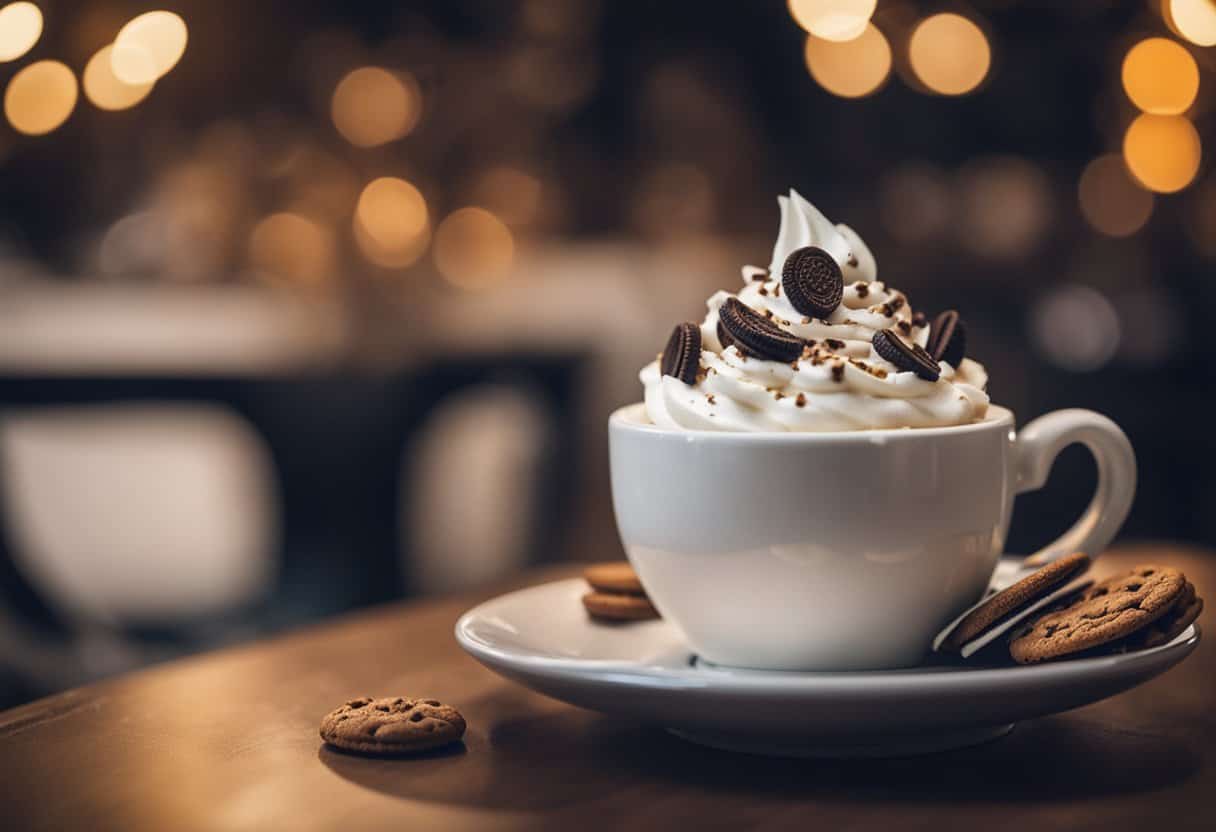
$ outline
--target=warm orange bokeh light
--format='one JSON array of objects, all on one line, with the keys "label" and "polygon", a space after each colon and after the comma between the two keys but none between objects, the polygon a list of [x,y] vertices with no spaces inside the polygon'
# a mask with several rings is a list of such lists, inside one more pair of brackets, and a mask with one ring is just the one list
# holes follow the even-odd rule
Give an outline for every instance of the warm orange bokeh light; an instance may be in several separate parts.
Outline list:
[{"label": "warm orange bokeh light", "polygon": [[1163,11],[1174,29],[1188,40],[1200,46],[1216,46],[1216,4],[1211,0],[1167,0]]},{"label": "warm orange bokeh light", "polygon": [[362,67],[349,73],[339,82],[334,91],[331,104],[331,113],[336,129],[352,144],[362,147],[377,146],[405,136],[416,126],[421,111],[421,98],[416,82],[408,73],[397,74],[379,67]]},{"label": "warm orange bokeh light", "polygon": [[877,90],[888,77],[892,60],[890,47],[885,37],[873,24],[867,24],[861,36],[843,43],[820,39],[812,35],[808,36],[804,53],[806,64],[813,78],[828,91],[840,97],[855,98],[866,96]]},{"label": "warm orange bokeh light", "polygon": [[114,74],[111,62],[112,44],[102,48],[89,60],[82,77],[82,87],[87,98],[98,108],[111,111],[127,109],[137,104],[145,98],[153,88],[154,82],[148,82],[141,84],[126,84]]},{"label": "warm orange bokeh light", "polygon": [[435,261],[440,272],[450,283],[465,289],[485,288],[501,281],[510,271],[514,258],[514,239],[505,224],[490,212],[478,207],[464,207],[447,216],[437,228],[435,240]]},{"label": "warm orange bokeh light", "polygon": [[15,60],[28,52],[36,44],[43,30],[43,17],[39,8],[31,2],[15,2],[0,8],[0,63]]},{"label": "warm orange bokeh light", "polygon": [[429,241],[429,216],[425,199],[416,187],[402,179],[391,177],[383,177],[372,181],[363,190],[357,202],[353,225],[356,242],[364,255],[373,263],[388,268],[402,268],[413,263],[422,255]]},{"label": "warm orange bokeh light", "polygon": [[821,39],[838,42],[853,40],[863,33],[876,8],[876,0],[788,0],[788,6],[791,16],[808,33]]},{"label": "warm orange bokeh light", "polygon": [[275,213],[261,220],[251,234],[249,245],[250,262],[258,272],[270,278],[301,285],[319,285],[331,277],[335,258],[335,246],[332,231],[302,216],[292,213]]},{"label": "warm orange bokeh light", "polygon": [[962,95],[975,89],[987,76],[991,62],[991,53],[987,38],[975,23],[957,14],[944,13],[925,18],[914,30],[909,42],[909,60],[916,77],[932,91],[946,95]]},{"label": "warm orange bokeh light", "polygon": [[1191,122],[1184,117],[1143,114],[1134,120],[1124,136],[1123,153],[1127,166],[1135,177],[1146,187],[1156,192],[1171,193],[1186,187],[1197,174],[1201,157],[1200,137]]},{"label": "warm orange bokeh light", "polygon": [[1170,39],[1155,37],[1138,42],[1125,56],[1122,66],[1122,82],[1129,99],[1144,112],[1166,115],[1177,115],[1186,111],[1194,101],[1199,89],[1199,71],[1195,60],[1185,48]]},{"label": "warm orange bokeh light", "polygon": [[29,135],[42,135],[53,131],[65,122],[74,109],[78,96],[77,80],[71,70],[60,61],[44,60],[25,67],[10,80],[5,94],[4,109],[10,124],[19,132]]},{"label": "warm orange bokeh light", "polygon": [[1086,166],[1079,181],[1078,196],[1082,214],[1090,225],[1103,234],[1114,237],[1129,236],[1143,227],[1150,217],[1153,209],[1154,197],[1133,179],[1121,155],[1112,153],[1097,157]]},{"label": "warm orange bokeh light", "polygon": [[125,24],[115,38],[111,61],[115,75],[124,82],[130,84],[139,84],[152,82],[168,73],[178,62],[184,53],[188,40],[188,30],[183,18],[169,11],[152,11],[140,15]]}]

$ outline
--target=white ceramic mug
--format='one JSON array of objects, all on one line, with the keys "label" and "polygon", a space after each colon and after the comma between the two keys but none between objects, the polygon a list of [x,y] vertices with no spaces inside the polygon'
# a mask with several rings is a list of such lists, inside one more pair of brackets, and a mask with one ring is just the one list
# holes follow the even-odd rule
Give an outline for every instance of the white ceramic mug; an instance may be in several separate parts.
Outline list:
[{"label": "white ceramic mug", "polygon": [[1126,436],[1109,418],[1087,410],[1062,410],[1040,417],[1015,434],[1013,413],[994,406],[982,422],[952,427],[829,433],[734,433],[669,431],[652,425],[639,403],[617,410],[609,419],[612,491],[618,527],[628,556],[658,611],[682,630],[691,649],[710,663],[771,670],[855,670],[912,666],[923,660],[937,631],[984,593],[1002,551],[1016,493],[1041,488],[1060,449],[1077,441],[1089,447],[1097,462],[1098,484],[1091,504],[1071,529],[1035,556],[1043,562],[1079,550],[1095,556],[1109,544],[1128,513],[1135,488],[1135,457]]}]

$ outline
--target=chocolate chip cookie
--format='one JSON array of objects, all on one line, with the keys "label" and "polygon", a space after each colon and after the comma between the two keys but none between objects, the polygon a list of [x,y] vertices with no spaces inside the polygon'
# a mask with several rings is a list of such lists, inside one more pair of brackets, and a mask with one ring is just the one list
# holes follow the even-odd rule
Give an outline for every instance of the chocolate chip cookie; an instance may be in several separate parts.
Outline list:
[{"label": "chocolate chip cookie", "polygon": [[419,700],[400,697],[379,698],[363,697],[351,700],[328,714],[321,721],[320,736],[327,743],[345,750],[375,754],[406,754],[432,749],[455,742],[465,734],[466,722],[457,710],[432,699]]},{"label": "chocolate chip cookie", "polygon": [[1119,641],[1145,628],[1168,613],[1185,594],[1186,580],[1180,572],[1168,567],[1147,564],[1135,567],[1131,572],[1099,582],[1066,607],[1048,612],[1015,631],[1010,643],[1010,654],[1018,663],[1027,664],[1061,657]]},{"label": "chocolate chip cookie", "polygon": [[943,651],[957,652],[967,643],[980,636],[991,627],[1058,589],[1085,572],[1091,563],[1090,558],[1083,553],[1074,553],[1045,566],[1008,587],[990,596],[963,618],[940,645]]}]

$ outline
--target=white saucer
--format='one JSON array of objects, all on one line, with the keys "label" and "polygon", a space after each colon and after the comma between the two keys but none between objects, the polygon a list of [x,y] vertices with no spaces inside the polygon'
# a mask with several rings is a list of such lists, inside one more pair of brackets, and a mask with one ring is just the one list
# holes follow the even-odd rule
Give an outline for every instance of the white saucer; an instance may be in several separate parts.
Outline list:
[{"label": "white saucer", "polygon": [[673,626],[661,620],[611,626],[590,620],[579,602],[586,582],[577,578],[526,588],[488,601],[461,616],[454,633],[463,648],[487,667],[528,687],[568,703],[606,713],[656,723],[689,740],[719,748],[765,754],[838,757],[887,756],[930,752],[979,743],[1006,734],[1015,722],[1074,708],[1117,694],[1161,674],[1188,655],[1199,642],[1199,630],[1193,625],[1167,645],[1141,651],[1022,667],[991,667],[947,661],[905,670],[835,673],[791,673],[720,668],[696,661]]}]

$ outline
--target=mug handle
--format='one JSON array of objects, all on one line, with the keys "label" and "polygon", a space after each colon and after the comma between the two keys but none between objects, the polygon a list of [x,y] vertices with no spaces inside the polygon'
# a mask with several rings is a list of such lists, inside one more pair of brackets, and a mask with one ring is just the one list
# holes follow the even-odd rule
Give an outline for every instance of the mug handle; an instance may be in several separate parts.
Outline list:
[{"label": "mug handle", "polygon": [[1134,452],[1124,432],[1110,419],[1098,413],[1082,409],[1064,409],[1047,414],[1030,422],[1017,433],[1015,443],[1017,472],[1016,494],[1043,488],[1056,457],[1063,448],[1074,443],[1081,443],[1089,449],[1097,463],[1097,486],[1090,504],[1069,530],[1047,546],[1023,560],[1022,567],[1038,567],[1075,552],[1083,552],[1093,558],[1102,552],[1112,541],[1128,514],[1136,489],[1136,462]]}]

